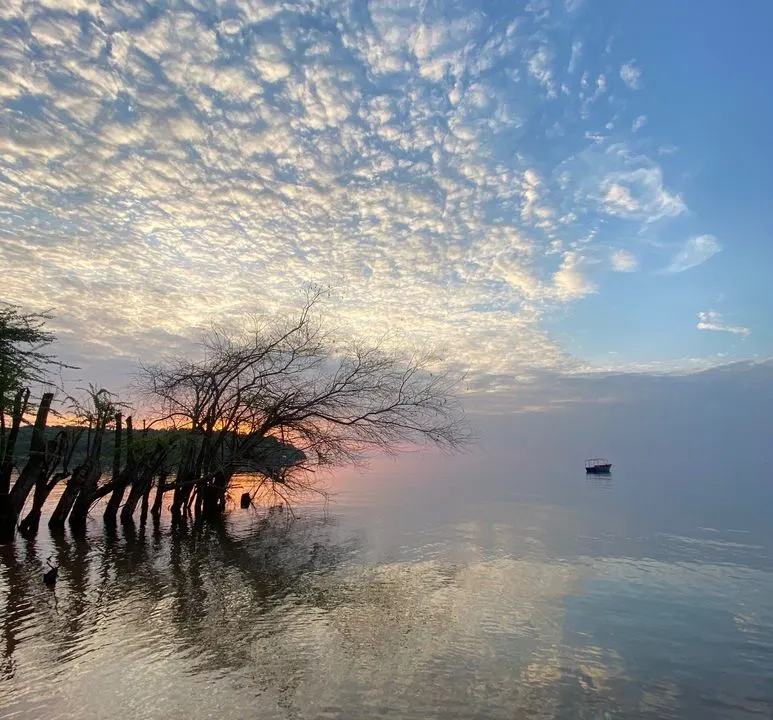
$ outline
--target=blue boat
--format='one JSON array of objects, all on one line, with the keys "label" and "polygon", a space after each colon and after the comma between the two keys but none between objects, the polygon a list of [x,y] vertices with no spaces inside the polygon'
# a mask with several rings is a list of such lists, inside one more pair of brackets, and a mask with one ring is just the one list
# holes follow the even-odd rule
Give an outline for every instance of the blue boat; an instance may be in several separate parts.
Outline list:
[{"label": "blue boat", "polygon": [[586,474],[603,475],[610,474],[612,466],[613,465],[603,458],[592,458],[585,461]]}]

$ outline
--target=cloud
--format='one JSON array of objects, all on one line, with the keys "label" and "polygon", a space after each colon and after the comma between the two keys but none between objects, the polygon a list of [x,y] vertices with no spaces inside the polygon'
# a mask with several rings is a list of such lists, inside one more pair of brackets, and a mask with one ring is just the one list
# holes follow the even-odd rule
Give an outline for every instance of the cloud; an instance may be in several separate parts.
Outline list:
[{"label": "cloud", "polygon": [[682,196],[666,186],[662,167],[649,157],[635,151],[632,142],[621,142],[616,138],[614,142],[602,132],[586,136],[594,142],[578,154],[567,159],[556,168],[553,175],[563,192],[564,197],[569,196],[571,203],[566,203],[563,209],[579,217],[590,217],[599,213],[638,225],[640,230],[644,230],[647,225],[677,217],[686,212],[687,208]]},{"label": "cloud", "polygon": [[600,195],[602,207],[607,214],[620,217],[635,218],[650,222],[680,215],[685,211],[686,207],[681,197],[670,193],[664,187],[661,168],[651,165],[634,169],[609,173],[600,184]]},{"label": "cloud", "polygon": [[558,298],[564,301],[575,300],[596,292],[597,288],[595,284],[586,277],[582,271],[583,266],[587,265],[587,259],[580,255],[575,251],[567,251],[563,255],[559,270],[553,276],[555,293]]},{"label": "cloud", "polygon": [[578,66],[582,53],[583,45],[581,41],[576,41],[572,43],[570,61],[567,70],[570,74],[574,73]]},{"label": "cloud", "polygon": [[634,61],[622,65],[620,69],[620,76],[623,81],[630,89],[635,90],[640,88],[641,70],[634,65]]},{"label": "cloud", "polygon": [[699,236],[690,238],[674,258],[669,266],[663,270],[667,273],[679,273],[702,264],[722,250],[722,246],[714,236],[706,234]]},{"label": "cloud", "polygon": [[553,98],[557,95],[556,88],[551,67],[552,58],[549,49],[542,47],[531,55],[528,60],[528,72],[536,81],[546,89],[548,97]]},{"label": "cloud", "polygon": [[632,125],[632,131],[637,132],[645,125],[647,121],[647,117],[644,115],[639,115],[635,120]]},{"label": "cloud", "polygon": [[635,256],[631,253],[627,251],[619,249],[614,251],[611,255],[610,260],[612,266],[615,271],[627,273],[636,271],[638,268],[638,262]]},{"label": "cloud", "polygon": [[607,191],[603,198],[604,203],[612,214],[621,213],[635,213],[640,209],[641,205],[633,196],[631,190],[628,186],[615,182],[609,182],[606,188]]},{"label": "cloud", "polygon": [[[761,412],[766,413],[773,395],[773,360],[728,362],[721,354],[705,359],[683,358],[669,362],[645,363],[619,366],[581,365],[568,373],[557,373],[551,370],[542,370],[517,378],[501,378],[507,392],[497,395],[473,391],[468,404],[480,413],[493,412],[496,408],[509,415],[522,409],[540,408],[546,410],[570,409],[582,414],[594,406],[623,407],[633,400],[638,405],[678,406],[688,400],[703,408],[708,397],[713,409],[710,414],[722,409],[724,404],[715,402],[718,395],[731,404],[738,399],[739,392],[756,401]],[[700,415],[710,423],[708,416]],[[627,432],[624,426],[619,432]]]},{"label": "cloud", "polygon": [[724,332],[740,335],[744,337],[748,336],[751,332],[749,328],[731,325],[725,323],[721,314],[714,311],[703,311],[698,313],[698,318],[697,329],[702,330]]},{"label": "cloud", "polygon": [[[589,149],[584,134],[609,124],[608,82],[593,43],[557,32],[550,16],[504,4],[495,23],[473,3],[438,8],[405,0],[375,0],[361,13],[357,0],[321,0],[310,3],[191,3],[150,13],[134,2],[65,1],[56,6],[31,2],[4,6],[0,48],[0,101],[7,130],[0,138],[0,264],[6,269],[3,294],[35,308],[55,308],[63,355],[155,359],[173,347],[182,347],[212,320],[291,307],[305,282],[331,287],[330,314],[351,332],[375,339],[384,329],[400,330],[407,346],[434,342],[476,374],[493,376],[535,367],[570,368],[576,362],[541,327],[551,312],[598,289],[587,275],[594,263],[607,262],[610,244],[594,242],[602,213],[634,234],[644,222],[677,216],[685,207],[654,162],[601,138]],[[559,59],[571,55],[573,74],[559,94]]]},{"label": "cloud", "polygon": [[523,174],[522,190],[523,204],[521,210],[521,218],[526,222],[531,222],[536,221],[536,224],[545,227],[552,227],[550,219],[553,215],[552,210],[545,205],[540,203],[542,182],[535,170],[529,168]]}]

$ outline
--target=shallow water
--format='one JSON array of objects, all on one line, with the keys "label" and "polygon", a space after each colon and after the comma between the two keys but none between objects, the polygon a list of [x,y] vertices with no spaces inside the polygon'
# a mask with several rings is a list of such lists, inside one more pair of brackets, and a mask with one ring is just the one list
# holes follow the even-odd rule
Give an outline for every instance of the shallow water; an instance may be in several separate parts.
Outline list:
[{"label": "shallow water", "polygon": [[[172,534],[166,525],[107,535],[96,512],[86,541],[50,538],[44,530],[36,543],[1,549],[0,622],[3,634],[0,688],[0,716],[19,718],[518,718],[729,718],[773,716],[773,544],[767,518],[772,499],[768,484],[745,475],[729,478],[642,466],[618,467],[611,478],[586,479],[581,466],[559,460],[514,463],[509,453],[477,452],[457,458],[417,455],[376,463],[368,474],[342,473],[334,480],[332,505],[303,507],[293,522],[283,513],[233,509],[223,526]],[[61,563],[60,580],[53,592],[43,586],[40,575],[49,553]]]}]

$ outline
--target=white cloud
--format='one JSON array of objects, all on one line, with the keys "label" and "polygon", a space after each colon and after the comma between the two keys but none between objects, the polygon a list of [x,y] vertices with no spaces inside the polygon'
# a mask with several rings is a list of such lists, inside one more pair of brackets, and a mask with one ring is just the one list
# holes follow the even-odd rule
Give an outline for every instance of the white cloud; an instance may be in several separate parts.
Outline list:
[{"label": "white cloud", "polygon": [[670,193],[664,188],[661,168],[653,164],[631,170],[612,172],[605,176],[600,185],[601,204],[606,213],[615,216],[637,218],[650,223],[664,218],[677,216],[684,212],[686,207],[681,197]]},{"label": "white cloud", "polygon": [[751,333],[750,329],[745,327],[730,325],[725,323],[721,314],[714,311],[703,311],[698,313],[698,318],[697,329],[702,330],[724,332],[740,335],[746,337]]},{"label": "white cloud", "polygon": [[640,209],[640,203],[633,198],[630,188],[625,185],[620,184],[616,182],[612,182],[608,185],[606,194],[603,199],[605,204],[613,214],[622,212],[633,213]]},{"label": "white cloud", "polygon": [[639,115],[635,120],[632,125],[632,131],[637,132],[645,125],[647,121],[647,117],[644,115]]},{"label": "white cloud", "polygon": [[609,244],[593,244],[600,209],[635,230],[641,223],[680,214],[682,199],[666,190],[660,168],[645,158],[626,156],[599,135],[588,166],[549,174],[541,157],[548,103],[560,104],[561,122],[549,128],[552,154],[577,152],[565,138],[581,137],[589,128],[580,113],[601,111],[608,78],[595,74],[578,83],[580,59],[598,65],[579,37],[572,46],[573,78],[565,78],[568,90],[558,98],[555,61],[563,56],[543,12],[514,16],[493,30],[479,11],[459,5],[440,13],[410,0],[372,0],[368,13],[355,12],[357,0],[319,0],[311,3],[239,2],[239,18],[212,23],[212,17],[232,18],[216,0],[146,15],[134,3],[61,0],[62,12],[27,3],[3,6],[8,22],[0,37],[0,104],[8,126],[0,141],[5,183],[0,184],[0,265],[7,268],[4,295],[57,311],[66,351],[82,354],[88,346],[105,355],[135,356],[138,346],[149,360],[215,318],[290,306],[304,282],[315,281],[337,290],[330,313],[353,332],[371,337],[387,328],[401,330],[407,344],[442,341],[448,354],[478,374],[512,373],[520,367],[564,368],[573,362],[540,327],[545,313],[597,290],[586,274],[593,263],[608,263]]},{"label": "white cloud", "polygon": [[553,78],[553,72],[551,67],[552,57],[548,48],[543,47],[531,55],[528,61],[528,70],[530,75],[546,89],[548,97],[553,98],[557,95],[555,84]]},{"label": "white cloud", "polygon": [[670,273],[679,273],[702,264],[722,250],[722,246],[714,236],[706,234],[688,239],[667,268],[663,272]]},{"label": "white cloud", "polygon": [[617,249],[611,254],[610,261],[613,268],[616,272],[622,272],[626,273],[631,272],[635,272],[638,268],[638,262],[636,257],[628,251]]},{"label": "white cloud", "polygon": [[540,203],[542,182],[538,174],[532,169],[527,169],[523,175],[522,191],[523,203],[521,210],[521,217],[525,222],[536,221],[544,227],[548,227],[553,213],[551,209]]},{"label": "white cloud", "polygon": [[622,65],[620,69],[620,76],[624,83],[631,89],[635,90],[640,87],[641,74],[641,70],[635,66],[634,61]]},{"label": "white cloud", "polygon": [[554,289],[557,297],[564,301],[575,300],[596,292],[596,285],[582,273],[582,267],[587,264],[587,259],[580,255],[575,251],[567,251],[563,255],[559,270],[553,275]]}]

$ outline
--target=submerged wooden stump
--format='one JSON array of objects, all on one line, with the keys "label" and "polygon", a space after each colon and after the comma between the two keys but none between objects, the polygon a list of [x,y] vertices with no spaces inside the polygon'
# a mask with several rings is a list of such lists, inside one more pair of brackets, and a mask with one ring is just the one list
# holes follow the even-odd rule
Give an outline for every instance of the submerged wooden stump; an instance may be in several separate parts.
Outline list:
[{"label": "submerged wooden stump", "polygon": [[4,544],[12,542],[15,536],[16,524],[16,515],[13,511],[12,504],[8,493],[0,493],[0,543]]}]

